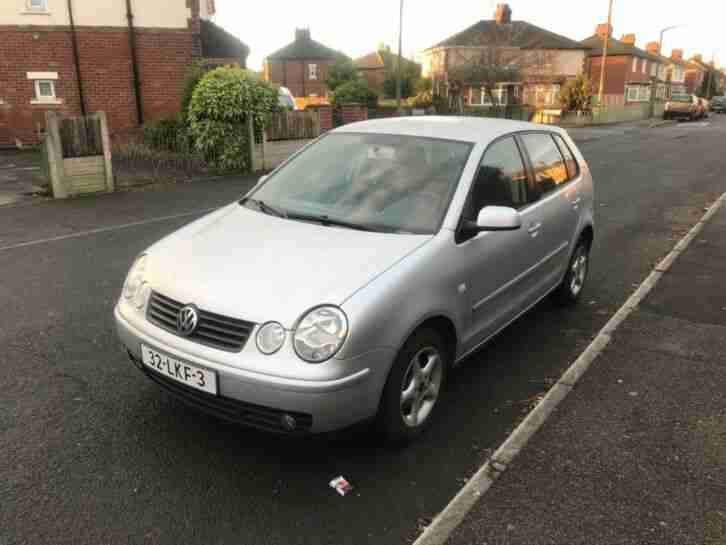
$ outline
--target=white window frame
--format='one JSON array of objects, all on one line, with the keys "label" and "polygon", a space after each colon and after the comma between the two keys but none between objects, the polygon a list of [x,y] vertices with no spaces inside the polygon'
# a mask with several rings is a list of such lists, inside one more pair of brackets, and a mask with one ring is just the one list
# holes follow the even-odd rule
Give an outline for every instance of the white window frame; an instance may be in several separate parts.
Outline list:
[{"label": "white window frame", "polygon": [[648,61],[645,59],[642,60],[641,71],[644,75],[645,74],[647,73],[647,69]]},{"label": "white window frame", "polygon": [[653,77],[657,77],[658,71],[658,64],[652,61],[650,71],[650,75]]},{"label": "white window frame", "polygon": [[[57,84],[58,76],[57,72],[27,72],[27,79],[33,82],[34,98],[29,102],[32,104],[62,104],[63,102],[57,95]],[[50,84],[51,95],[41,95],[41,84],[46,83]]]},{"label": "white window frame", "polygon": [[311,80],[317,80],[317,73],[318,65],[315,63],[312,63],[308,64],[308,79]]},{"label": "white window frame", "polygon": [[649,85],[628,85],[626,88],[626,102],[646,102],[650,101],[651,90]]},{"label": "white window frame", "polygon": [[[48,0],[26,0],[25,7],[26,5],[26,13],[42,14],[46,14],[49,12],[48,5]],[[33,5],[37,2],[40,5]]]},{"label": "white window frame", "polygon": [[637,72],[638,70],[638,60],[640,60],[636,57],[633,58],[632,72]]},{"label": "white window frame", "polygon": [[[480,88],[480,102],[473,102],[473,87],[469,87],[469,106],[477,106],[492,107],[494,105],[487,93],[485,87]],[[507,89],[501,85],[492,90],[492,94],[497,101],[497,106],[503,106],[508,104],[508,96]]]}]

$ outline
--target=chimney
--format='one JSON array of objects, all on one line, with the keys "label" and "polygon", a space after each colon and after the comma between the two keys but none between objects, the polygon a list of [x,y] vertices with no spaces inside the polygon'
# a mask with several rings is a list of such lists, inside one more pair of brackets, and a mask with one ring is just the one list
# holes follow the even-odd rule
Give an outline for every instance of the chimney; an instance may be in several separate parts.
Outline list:
[{"label": "chimney", "polygon": [[646,45],[646,51],[654,55],[658,55],[659,53],[659,42],[651,42]]},{"label": "chimney", "polygon": [[626,34],[622,35],[620,41],[625,44],[634,46],[636,41],[636,37],[635,34],[630,33],[632,34]]},{"label": "chimney", "polygon": [[598,24],[596,28],[596,35],[602,37],[606,35],[609,37],[613,35],[613,29],[612,25],[608,25],[607,23],[602,23],[604,24]]},{"label": "chimney", "polygon": [[296,28],[295,33],[295,41],[308,40],[312,39],[311,38],[310,33],[310,29],[308,28]]},{"label": "chimney", "polygon": [[495,20],[497,24],[507,24],[511,23],[511,15],[512,11],[509,5],[505,3],[506,4],[497,4],[495,15]]},{"label": "chimney", "polygon": [[683,59],[683,53],[684,53],[683,49],[673,49],[671,53],[671,59],[679,61]]}]

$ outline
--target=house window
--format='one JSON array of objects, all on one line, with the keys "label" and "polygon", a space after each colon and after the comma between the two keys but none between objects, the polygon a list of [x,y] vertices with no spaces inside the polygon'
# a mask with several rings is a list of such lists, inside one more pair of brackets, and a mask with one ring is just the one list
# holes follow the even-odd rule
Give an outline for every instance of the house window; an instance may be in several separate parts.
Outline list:
[{"label": "house window", "polygon": [[27,10],[35,12],[44,12],[48,11],[47,0],[27,0]]},{"label": "house window", "polygon": [[655,63],[651,63],[650,75],[653,77],[656,77],[658,72],[658,65]]},{"label": "house window", "polygon": [[648,61],[644,59],[642,61],[641,70],[643,74],[646,74],[647,70],[647,67]]},{"label": "house window", "polygon": [[27,72],[27,79],[32,81],[34,90],[34,97],[30,102],[36,104],[60,104],[61,102],[58,98],[56,92],[56,82],[58,78],[57,72]]},{"label": "house window", "polygon": [[309,64],[308,67],[308,78],[311,80],[317,80],[317,71],[318,65],[316,64]]},{"label": "house window", "polygon": [[[484,87],[472,87],[470,90],[470,97],[469,104],[473,106],[493,106],[492,100]],[[494,100],[497,105],[507,105],[507,89],[503,87],[497,87],[491,90],[491,95],[493,96]]]},{"label": "house window", "polygon": [[628,102],[646,102],[650,100],[650,86],[646,85],[628,85],[627,90],[626,97]]},{"label": "house window", "polygon": [[632,70],[633,72],[637,72],[638,68],[638,58],[634,57],[633,60]]}]

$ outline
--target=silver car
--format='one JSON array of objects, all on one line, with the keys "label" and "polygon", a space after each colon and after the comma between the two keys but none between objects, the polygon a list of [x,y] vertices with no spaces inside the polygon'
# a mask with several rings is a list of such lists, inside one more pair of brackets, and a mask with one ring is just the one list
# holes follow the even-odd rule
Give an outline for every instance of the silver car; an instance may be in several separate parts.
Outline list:
[{"label": "silver car", "polygon": [[450,368],[550,293],[565,304],[578,300],[588,274],[588,258],[593,239],[593,182],[586,162],[565,131],[554,127],[491,119],[444,117],[411,117],[350,124],[327,133],[261,180],[245,197],[188,225],[151,246],[133,263],[115,311],[118,333],[133,362],[154,382],[196,407],[246,425],[292,434],[326,432],[371,419],[391,440],[412,440],[432,423]]}]

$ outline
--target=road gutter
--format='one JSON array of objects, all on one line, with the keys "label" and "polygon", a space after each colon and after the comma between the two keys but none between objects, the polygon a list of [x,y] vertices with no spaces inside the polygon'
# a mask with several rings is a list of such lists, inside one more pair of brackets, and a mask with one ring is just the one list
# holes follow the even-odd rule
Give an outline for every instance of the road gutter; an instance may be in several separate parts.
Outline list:
[{"label": "road gutter", "polygon": [[665,272],[669,270],[677,258],[690,244],[726,200],[726,192],[713,203],[702,217],[691,229],[655,267],[649,275],[604,326],[590,344],[552,387],[541,401],[516,428],[480,469],[471,477],[467,483],[415,541],[413,545],[440,545],[444,543],[476,503],[507,468],[547,419],[557,406],[567,395],[608,344],[613,333],[656,285]]}]

